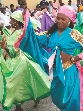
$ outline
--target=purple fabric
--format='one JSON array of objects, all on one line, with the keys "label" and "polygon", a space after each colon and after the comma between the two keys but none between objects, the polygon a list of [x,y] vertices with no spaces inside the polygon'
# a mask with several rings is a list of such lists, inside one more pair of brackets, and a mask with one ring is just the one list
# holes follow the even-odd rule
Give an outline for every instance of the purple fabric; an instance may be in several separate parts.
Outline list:
[{"label": "purple fabric", "polygon": [[43,48],[49,53],[53,52],[52,51],[52,49],[50,48]]},{"label": "purple fabric", "polygon": [[19,9],[16,9],[16,11],[19,10],[23,11],[25,9],[21,8],[17,8]]},{"label": "purple fabric", "polygon": [[41,31],[47,31],[54,23],[50,17],[47,13],[44,13],[44,14],[41,20]]},{"label": "purple fabric", "polygon": [[[41,31],[47,31],[54,23],[50,17],[47,13],[44,13],[44,14],[41,20]],[[52,49],[50,48],[43,48],[49,53],[51,53]]]},{"label": "purple fabric", "polygon": [[[41,30],[39,27],[38,30],[35,30],[36,32],[47,31],[54,23],[50,17],[47,13],[44,13],[44,14],[41,20]],[[50,48],[43,48],[49,53],[51,53],[52,49]]]}]

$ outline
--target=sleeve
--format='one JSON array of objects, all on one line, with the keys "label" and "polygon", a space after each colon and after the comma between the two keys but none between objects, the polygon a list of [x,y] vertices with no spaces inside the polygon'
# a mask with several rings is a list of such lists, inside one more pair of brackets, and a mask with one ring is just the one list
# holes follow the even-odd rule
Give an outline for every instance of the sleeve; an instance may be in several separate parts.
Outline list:
[{"label": "sleeve", "polygon": [[38,40],[40,44],[45,45],[47,48],[48,43],[47,45],[49,38],[48,36],[47,38],[46,31],[43,32],[39,33],[36,33],[37,39]]},{"label": "sleeve", "polygon": [[[4,49],[3,54],[4,58],[8,56],[12,59],[13,58],[14,58],[18,55],[19,51],[17,51],[12,47],[14,46],[8,46],[8,47]],[[5,52],[6,50],[6,54]]]},{"label": "sleeve", "polygon": [[70,34],[73,39],[77,42],[81,44],[82,48],[83,46],[83,35],[77,30],[73,29]]},{"label": "sleeve", "polygon": [[38,34],[40,35],[36,34],[30,21],[29,21],[26,32],[25,36],[22,40],[20,44],[20,49],[24,52],[28,53],[39,65],[40,63],[40,66],[44,69],[43,63],[43,59],[41,51],[42,49],[42,45],[39,44],[46,44],[47,37],[46,34],[43,33],[42,35],[40,34]]}]

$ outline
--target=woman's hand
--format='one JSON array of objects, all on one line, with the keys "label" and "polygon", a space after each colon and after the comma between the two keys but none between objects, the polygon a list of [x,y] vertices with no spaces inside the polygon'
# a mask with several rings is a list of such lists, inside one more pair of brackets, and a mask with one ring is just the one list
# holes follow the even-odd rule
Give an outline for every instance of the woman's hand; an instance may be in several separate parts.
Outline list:
[{"label": "woman's hand", "polygon": [[77,56],[75,57],[74,58],[75,63],[80,60],[82,59],[78,57],[80,56]]},{"label": "woman's hand", "polygon": [[7,47],[6,39],[4,37],[1,42],[1,48],[4,49]]},{"label": "woman's hand", "polygon": [[[66,61],[71,61],[71,63],[75,63],[80,60],[82,60],[78,57],[80,56],[72,57],[71,55],[67,54],[65,54],[65,53],[61,51],[61,58],[63,63],[68,62]],[[72,60],[72,58],[73,58],[73,59]]]},{"label": "woman's hand", "polygon": [[16,48],[15,51],[16,53],[20,52],[20,48]]}]

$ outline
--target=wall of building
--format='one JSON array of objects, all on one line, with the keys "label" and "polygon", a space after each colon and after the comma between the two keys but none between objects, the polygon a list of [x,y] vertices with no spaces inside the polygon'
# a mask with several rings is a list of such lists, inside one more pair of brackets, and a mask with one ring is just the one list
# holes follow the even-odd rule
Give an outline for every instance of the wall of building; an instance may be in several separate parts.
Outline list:
[{"label": "wall of building", "polygon": [[[41,0],[26,0],[27,2],[27,4],[28,8],[33,9],[35,8],[36,4],[40,3]],[[3,4],[7,5],[5,6],[10,6],[10,4],[14,4],[16,6],[18,4],[17,0],[1,0]],[[68,0],[64,0],[62,1],[66,4],[68,4]],[[74,3],[78,0],[72,0],[72,3]],[[51,1],[49,0],[48,0],[46,1]],[[57,0],[57,1],[58,1],[59,0]]]}]

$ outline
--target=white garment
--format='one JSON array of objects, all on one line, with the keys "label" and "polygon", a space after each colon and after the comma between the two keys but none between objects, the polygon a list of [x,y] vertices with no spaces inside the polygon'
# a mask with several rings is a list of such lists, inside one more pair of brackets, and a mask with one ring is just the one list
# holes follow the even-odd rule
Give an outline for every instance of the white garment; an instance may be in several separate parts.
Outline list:
[{"label": "white garment", "polygon": [[8,12],[11,16],[12,13],[9,8],[6,8],[6,12]]},{"label": "white garment", "polygon": [[74,8],[73,9],[77,12],[77,7],[75,4],[74,4],[70,6]]},{"label": "white garment", "polygon": [[[77,12],[77,8],[79,8],[77,7],[77,3],[75,2],[74,4],[71,5],[72,8]],[[70,5],[69,6],[70,6]]]},{"label": "white garment", "polygon": [[52,11],[53,7],[49,4],[49,12],[52,13]]},{"label": "white garment", "polygon": [[4,24],[4,26],[10,26],[10,16],[9,12],[6,12],[6,14],[4,14],[0,12],[0,24]]},{"label": "white garment", "polygon": [[48,61],[49,71],[49,79],[51,83],[53,79],[53,66],[56,53],[56,51],[49,57]]},{"label": "white garment", "polygon": [[[39,21],[40,21],[43,15],[43,12],[41,11],[37,11],[34,16],[35,16],[35,18]],[[42,13],[39,17],[37,14],[41,13]]]}]

